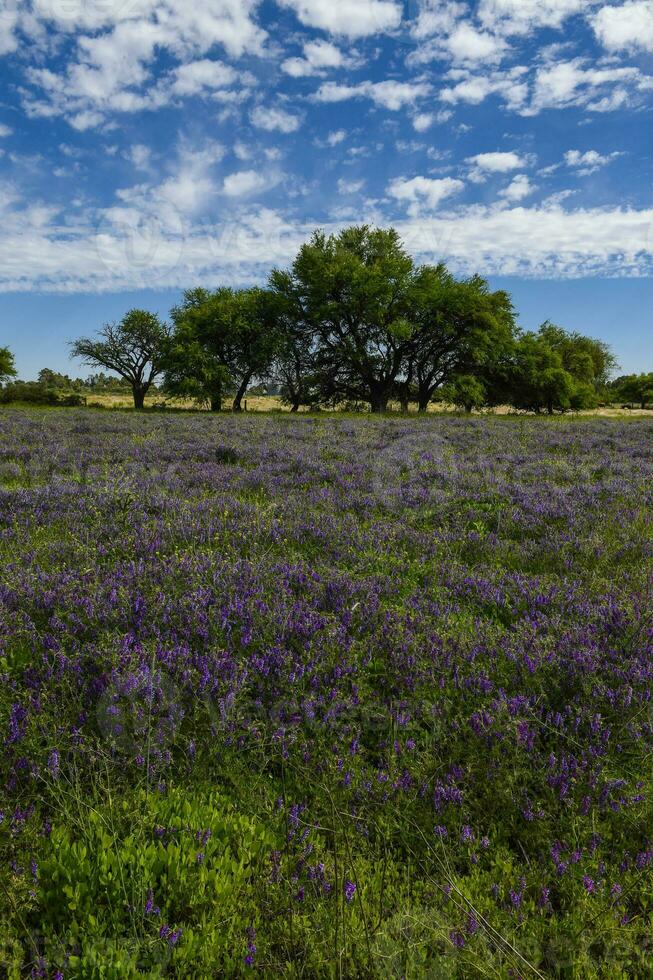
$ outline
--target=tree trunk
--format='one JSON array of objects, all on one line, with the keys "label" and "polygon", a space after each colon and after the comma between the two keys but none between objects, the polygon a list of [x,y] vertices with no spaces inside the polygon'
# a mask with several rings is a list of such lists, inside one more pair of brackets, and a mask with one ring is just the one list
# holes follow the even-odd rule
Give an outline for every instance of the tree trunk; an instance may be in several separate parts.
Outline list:
[{"label": "tree trunk", "polygon": [[382,393],[376,392],[371,394],[370,400],[371,412],[374,413],[383,413],[387,411],[388,400],[388,395]]},{"label": "tree trunk", "polygon": [[217,413],[221,412],[222,408],[222,399],[221,395],[211,395],[210,409],[212,413]]},{"label": "tree trunk", "polygon": [[553,402],[550,400],[547,405],[547,411],[549,416],[553,416],[554,412]]},{"label": "tree trunk", "polygon": [[291,413],[298,413],[300,405],[299,401],[294,400],[292,403],[291,409]]},{"label": "tree trunk", "polygon": [[242,401],[245,395],[252,376],[249,372],[243,379],[234,399],[232,409],[233,413],[238,413],[242,412]]},{"label": "tree trunk", "polygon": [[134,406],[136,410],[143,410],[145,398],[148,390],[148,386],[134,385],[133,388],[133,392]]}]

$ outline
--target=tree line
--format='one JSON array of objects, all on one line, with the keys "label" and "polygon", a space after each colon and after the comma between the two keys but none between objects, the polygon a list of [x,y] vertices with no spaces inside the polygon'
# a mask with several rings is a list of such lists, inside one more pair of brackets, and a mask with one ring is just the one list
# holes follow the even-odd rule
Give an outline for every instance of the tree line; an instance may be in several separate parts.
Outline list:
[{"label": "tree line", "polygon": [[301,248],[289,270],[273,269],[265,288],[190,288],[171,312],[169,325],[149,311],[133,309],[118,323],[105,324],[96,337],[83,337],[71,343],[71,355],[98,369],[113,371],[132,389],[135,408],[143,408],[146,396],[156,384],[170,398],[188,399],[219,412],[230,398],[232,411],[242,411],[244,397],[254,384],[267,384],[292,410],[368,406],[372,412],[383,412],[394,402],[406,411],[412,403],[423,413],[433,400],[444,400],[468,411],[485,406],[506,405],[535,412],[590,408],[615,397],[644,406],[653,401],[653,375],[634,376],[610,381],[618,363],[607,344],[546,322],[534,333],[519,330],[510,294],[493,290],[481,275],[458,279],[443,265],[418,265],[406,251],[396,231],[359,226],[329,236],[319,231]]}]

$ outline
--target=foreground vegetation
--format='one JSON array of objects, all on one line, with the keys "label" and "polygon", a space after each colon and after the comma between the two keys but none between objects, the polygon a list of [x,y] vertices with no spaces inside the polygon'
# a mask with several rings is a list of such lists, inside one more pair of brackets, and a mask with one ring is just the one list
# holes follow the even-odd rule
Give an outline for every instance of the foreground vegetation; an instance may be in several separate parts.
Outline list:
[{"label": "foreground vegetation", "polygon": [[652,720],[653,427],[650,421],[495,419],[308,419],[5,411],[0,414],[0,738],[0,971],[4,977],[88,978],[262,976],[315,977],[649,977],[653,971]]}]

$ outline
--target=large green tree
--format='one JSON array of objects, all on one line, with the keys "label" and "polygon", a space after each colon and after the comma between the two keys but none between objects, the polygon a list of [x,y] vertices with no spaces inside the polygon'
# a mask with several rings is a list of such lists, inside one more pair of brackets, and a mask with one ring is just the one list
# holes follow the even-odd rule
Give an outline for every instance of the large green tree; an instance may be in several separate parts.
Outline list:
[{"label": "large green tree", "polygon": [[405,374],[401,384],[413,392],[420,412],[425,412],[438,389],[459,375],[483,375],[512,349],[515,329],[514,312],[509,295],[503,291],[492,292],[486,281],[480,275],[458,281],[443,265],[420,268],[414,285],[412,311],[413,321],[417,326],[407,353]]},{"label": "large green tree", "polygon": [[173,310],[174,329],[166,365],[166,385],[181,391],[184,385],[197,385],[197,392],[203,392],[215,410],[219,408],[227,385],[235,391],[232,407],[235,412],[242,411],[242,401],[251,382],[268,376],[279,346],[279,337],[274,299],[267,290],[256,288],[236,290],[226,287],[211,291],[198,289],[187,292],[181,305]]},{"label": "large green tree", "polygon": [[303,326],[300,332],[302,344],[315,345],[312,366],[323,401],[367,401],[373,412],[384,411],[394,391],[395,383],[403,368],[415,329],[410,319],[415,270],[413,261],[404,249],[396,232],[360,226],[347,229],[336,235],[327,236],[319,231],[300,251],[288,274],[272,273],[271,288],[302,314]]},{"label": "large green tree", "polygon": [[99,332],[98,338],[81,338],[71,343],[71,357],[79,358],[87,364],[112,370],[132,387],[135,409],[143,409],[145,396],[158,376],[163,372],[164,360],[169,338],[169,329],[156,314],[141,309],[131,309],[119,323],[108,323]]},{"label": "large green tree", "polygon": [[14,361],[14,357],[11,351],[6,347],[0,347],[0,385],[4,383],[11,378],[16,376],[16,371]]}]

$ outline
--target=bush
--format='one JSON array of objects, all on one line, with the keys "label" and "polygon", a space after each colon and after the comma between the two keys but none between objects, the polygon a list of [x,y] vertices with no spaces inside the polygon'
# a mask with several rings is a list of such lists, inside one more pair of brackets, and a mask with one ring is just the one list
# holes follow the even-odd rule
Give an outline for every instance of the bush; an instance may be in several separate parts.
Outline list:
[{"label": "bush", "polygon": [[55,388],[50,387],[38,382],[26,382],[18,381],[8,384],[0,390],[0,403],[6,404],[17,403],[25,403],[29,404],[74,407],[78,407],[86,404],[86,398],[74,392],[61,393]]}]

